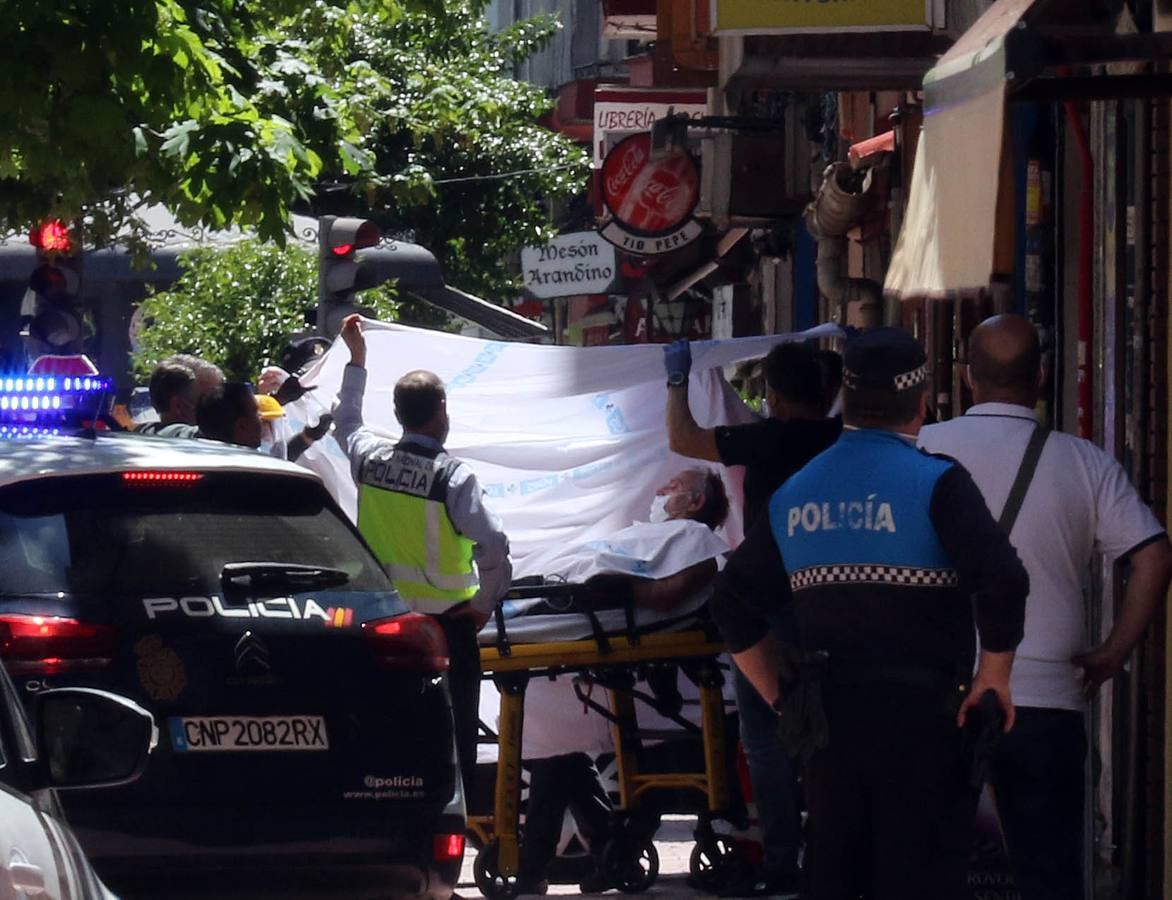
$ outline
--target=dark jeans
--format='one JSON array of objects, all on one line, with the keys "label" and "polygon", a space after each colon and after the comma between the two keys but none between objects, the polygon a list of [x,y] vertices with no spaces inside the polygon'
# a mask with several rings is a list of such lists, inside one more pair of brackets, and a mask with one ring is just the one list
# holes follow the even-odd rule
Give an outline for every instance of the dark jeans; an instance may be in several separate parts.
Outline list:
[{"label": "dark jeans", "polygon": [[778,736],[778,714],[767,704],[749,681],[734,666],[734,686],[739,719],[740,735],[749,769],[753,795],[761,825],[765,872],[769,875],[797,873],[800,841],[800,808],[797,766],[782,746]]},{"label": "dark jeans", "polygon": [[830,746],[816,752],[804,769],[804,786],[808,812],[802,900],[960,900],[967,897],[966,872],[978,794],[968,786],[968,774],[961,751],[961,733],[938,697],[906,686],[827,683],[824,697]]},{"label": "dark jeans", "polygon": [[1017,707],[1015,727],[1002,740],[995,755],[991,778],[1001,824],[1007,843],[1016,886],[1022,900],[1083,900],[1084,812],[1084,768],[1087,746],[1083,713],[1069,710]]},{"label": "dark jeans", "polygon": [[593,760],[584,752],[528,761],[530,770],[529,793],[523,841],[520,852],[520,874],[525,878],[541,879],[556,853],[565,811],[568,807],[577,822],[582,835],[590,844],[592,855],[599,854],[606,840],[612,807]]},{"label": "dark jeans", "polygon": [[440,616],[437,620],[441,626],[448,644],[450,661],[448,682],[452,705],[456,744],[466,800],[471,796],[475,776],[479,727],[479,702],[481,677],[477,632],[471,619]]}]

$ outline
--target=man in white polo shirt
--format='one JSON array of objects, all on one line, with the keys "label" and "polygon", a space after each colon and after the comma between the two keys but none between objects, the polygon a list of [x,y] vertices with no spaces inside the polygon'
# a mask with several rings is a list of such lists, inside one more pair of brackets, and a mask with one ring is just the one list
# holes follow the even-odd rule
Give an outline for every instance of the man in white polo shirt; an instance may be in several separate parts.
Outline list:
[{"label": "man in white polo shirt", "polygon": [[[997,749],[991,778],[1018,888],[1023,900],[1080,900],[1083,896],[1083,775],[1087,744],[1083,715],[1087,698],[1119,671],[1164,601],[1172,571],[1172,552],[1165,532],[1113,458],[1090,442],[1058,431],[1045,436],[1032,478],[1028,482],[1009,535],[1030,575],[1024,634],[1012,670],[1011,691],[1017,711],[1016,724]],[[918,439],[924,449],[953,456],[968,468],[994,516],[1004,509],[1037,425],[1034,413],[1044,379],[1039,342],[1034,326],[1020,316],[1004,315],[981,322],[970,338],[967,377],[975,404],[960,418],[924,428]],[[1104,643],[1090,648],[1085,629],[1084,588],[1095,553],[1131,563],[1123,604]]]}]

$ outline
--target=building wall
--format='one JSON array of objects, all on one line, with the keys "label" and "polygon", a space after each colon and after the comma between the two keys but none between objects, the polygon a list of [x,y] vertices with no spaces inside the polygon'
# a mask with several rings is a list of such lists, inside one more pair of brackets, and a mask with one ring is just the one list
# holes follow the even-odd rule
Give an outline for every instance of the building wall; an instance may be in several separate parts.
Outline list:
[{"label": "building wall", "polygon": [[518,79],[554,90],[578,78],[595,77],[621,62],[626,52],[625,41],[609,41],[602,37],[602,5],[600,0],[492,0],[485,13],[492,30],[498,31],[537,15],[554,14],[562,25],[561,30],[547,46],[516,67],[515,75]]}]

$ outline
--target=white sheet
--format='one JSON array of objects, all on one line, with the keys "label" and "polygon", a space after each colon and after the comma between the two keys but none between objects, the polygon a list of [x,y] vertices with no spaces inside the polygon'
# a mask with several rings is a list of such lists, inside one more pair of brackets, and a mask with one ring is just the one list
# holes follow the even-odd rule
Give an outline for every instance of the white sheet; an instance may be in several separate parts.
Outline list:
[{"label": "white sheet", "polygon": [[[516,570],[523,571],[529,555],[555,544],[603,539],[646,515],[654,490],[681,469],[696,463],[668,452],[664,425],[666,396],[662,344],[583,348],[486,341],[385,323],[366,322],[369,381],[363,410],[366,423],[393,438],[401,433],[393,416],[392,392],[395,381],[407,371],[422,367],[436,372],[447,386],[451,431],[446,448],[473,468],[509,535]],[[722,378],[720,367],[766,354],[772,345],[788,340],[841,335],[836,325],[824,325],[803,333],[693,342],[692,410],[703,426],[750,421],[751,413]],[[338,341],[301,380],[317,389],[287,408],[293,428],[316,418],[333,404],[349,354],[342,342]],[[329,489],[353,518],[357,497],[343,452],[331,438],[315,443],[301,460],[323,477]],[[734,509],[724,530],[730,546],[741,538],[739,471],[724,472]]]}]

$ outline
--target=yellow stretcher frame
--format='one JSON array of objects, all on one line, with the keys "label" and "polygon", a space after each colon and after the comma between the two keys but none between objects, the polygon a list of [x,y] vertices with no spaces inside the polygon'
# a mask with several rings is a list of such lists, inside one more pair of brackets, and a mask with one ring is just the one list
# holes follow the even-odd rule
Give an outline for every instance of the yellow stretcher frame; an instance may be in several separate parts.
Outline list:
[{"label": "yellow stretcher frame", "polygon": [[701,628],[641,635],[634,640],[621,634],[608,636],[609,649],[604,653],[595,639],[509,645],[506,656],[493,646],[480,647],[481,673],[495,682],[501,696],[497,772],[492,817],[469,817],[469,828],[482,844],[477,860],[478,883],[483,891],[482,875],[494,886],[487,894],[495,898],[514,897],[519,858],[518,826],[521,785],[521,750],[526,686],[530,677],[627,667],[640,663],[709,660],[709,665],[700,665],[699,685],[704,772],[655,774],[638,772],[635,700],[627,691],[607,689],[615,721],[611,724],[620,793],[619,811],[635,810],[642,796],[652,790],[677,788],[694,789],[706,795],[708,813],[697,833],[698,839],[713,842],[699,856],[710,859],[724,850],[712,838],[710,820],[729,810],[731,801],[727,775],[724,703],[717,657],[725,652],[725,646]]}]

